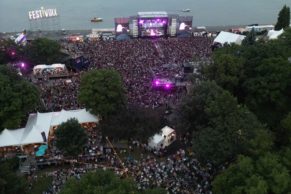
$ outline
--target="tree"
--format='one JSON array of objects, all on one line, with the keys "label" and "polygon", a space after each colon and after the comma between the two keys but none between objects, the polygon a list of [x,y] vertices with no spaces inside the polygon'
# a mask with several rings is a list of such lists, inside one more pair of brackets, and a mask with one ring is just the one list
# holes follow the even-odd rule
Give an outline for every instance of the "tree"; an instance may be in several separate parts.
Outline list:
[{"label": "tree", "polygon": [[[81,193],[86,194],[137,194],[139,193],[143,194],[143,191],[138,191],[134,183],[131,179],[121,179],[114,174],[113,172],[109,171],[98,170],[95,172],[90,172],[86,174],[79,180],[74,179],[70,179],[64,186],[60,193],[61,194],[77,194]],[[154,190],[146,191],[145,194],[156,194],[159,190],[159,194],[163,194],[167,192],[161,189],[160,190],[152,189]]]},{"label": "tree", "polygon": [[242,83],[244,74],[243,64],[243,60],[240,58],[236,56],[234,56],[230,54],[214,54],[214,63],[211,64],[207,66],[203,69],[203,73],[206,77],[207,79],[211,80],[215,80],[216,83],[224,89],[229,91],[236,96],[240,96],[241,88],[240,84]]},{"label": "tree", "polygon": [[256,33],[253,27],[251,31],[250,31],[242,42],[242,45],[254,45],[256,41]]},{"label": "tree", "polygon": [[56,41],[45,38],[40,38],[33,40],[26,48],[26,55],[29,61],[33,63],[34,65],[39,64],[50,64],[59,62],[62,55],[60,49],[61,48],[60,44]]},{"label": "tree", "polygon": [[55,134],[56,138],[56,144],[57,148],[61,150],[65,155],[75,156],[79,154],[83,151],[83,149],[87,143],[88,137],[87,139],[87,135],[85,131],[78,122],[79,121],[75,119],[71,119],[66,122],[59,125],[57,129]]},{"label": "tree", "polygon": [[119,139],[137,138],[142,140],[147,141],[149,137],[153,136],[156,133],[164,126],[164,121],[161,115],[162,115],[161,111],[149,109],[144,109],[137,107],[131,107],[126,109],[121,110],[118,114],[113,115],[101,120],[101,125],[102,133],[103,135]]},{"label": "tree", "polygon": [[246,95],[245,102],[248,107],[252,110],[263,123],[267,123],[272,128],[276,127],[281,120],[287,113],[291,111],[291,104],[290,100],[291,96],[291,68],[290,64],[287,59],[281,58],[271,58],[263,60],[255,66],[251,73],[255,75],[249,76],[243,85]]},{"label": "tree", "polygon": [[291,145],[291,111],[281,122],[279,127],[276,130],[276,134],[275,132],[276,138],[276,143],[278,147],[288,146]]},{"label": "tree", "polygon": [[18,170],[18,161],[17,159],[14,159],[10,160],[2,161],[0,164],[0,194],[9,194],[22,193],[26,193],[27,189],[27,183],[24,177],[17,175],[16,171]]},{"label": "tree", "polygon": [[[209,160],[217,165],[228,160],[235,158],[236,155],[248,152],[256,153],[256,149],[261,149],[261,147],[254,148],[254,145],[258,146],[262,145],[262,149],[267,149],[271,143],[265,141],[270,141],[269,134],[265,134],[266,139],[256,139],[257,135],[261,135],[256,132],[261,129],[264,133],[263,127],[253,114],[245,107],[238,104],[236,100],[229,92],[224,90],[215,84],[215,82],[202,82],[201,84],[194,88],[192,93],[183,101],[186,102],[182,105],[183,115],[189,125],[190,129],[193,133],[193,150],[197,157],[203,161]],[[256,142],[260,140],[261,142]]]},{"label": "tree", "polygon": [[79,98],[80,103],[84,104],[89,111],[96,115],[100,115],[104,117],[117,113],[123,108],[125,104],[125,100],[124,91],[121,78],[118,72],[114,70],[103,69],[91,71],[82,76],[81,79]]},{"label": "tree", "polygon": [[256,160],[249,157],[244,156],[240,156],[235,164],[230,165],[225,171],[220,174],[216,176],[212,184],[214,193],[221,194],[230,194],[234,193],[239,194],[247,193],[252,194],[265,194],[272,193],[277,194],[288,193],[290,190],[291,181],[290,173],[288,170],[280,160],[280,157],[274,154],[270,153],[266,153],[260,157]]},{"label": "tree", "polygon": [[280,29],[289,27],[290,23],[290,8],[288,6],[284,5],[284,6],[280,11],[278,15],[278,19],[276,24],[275,26],[275,30],[282,30]]},{"label": "tree", "polygon": [[9,67],[5,66],[0,66],[0,108],[1,106],[0,113],[0,131],[6,128],[14,128],[19,127],[21,121],[26,114],[34,109],[38,105],[39,101],[39,92],[36,87],[18,75],[16,71]]}]

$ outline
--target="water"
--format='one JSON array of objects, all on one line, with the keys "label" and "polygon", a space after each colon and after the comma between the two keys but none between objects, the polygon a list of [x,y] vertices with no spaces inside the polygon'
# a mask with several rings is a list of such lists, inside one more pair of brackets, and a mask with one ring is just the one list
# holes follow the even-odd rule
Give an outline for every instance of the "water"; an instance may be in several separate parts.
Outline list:
[{"label": "water", "polygon": [[[284,4],[291,6],[291,0],[158,0],[160,1],[152,0],[72,0],[0,0],[0,31],[19,31],[23,29],[29,29],[31,25],[28,19],[28,11],[40,9],[42,5],[46,8],[57,8],[60,18],[61,28],[70,29],[112,28],[114,27],[113,17],[126,17],[131,15],[135,15],[138,11],[166,11],[170,13],[186,14],[178,11],[187,8],[193,10],[185,15],[194,15],[193,25],[217,26],[224,25],[249,24],[253,23],[266,24],[274,24],[277,19],[277,14]],[[96,24],[89,23],[92,17],[102,17],[104,22]]]}]

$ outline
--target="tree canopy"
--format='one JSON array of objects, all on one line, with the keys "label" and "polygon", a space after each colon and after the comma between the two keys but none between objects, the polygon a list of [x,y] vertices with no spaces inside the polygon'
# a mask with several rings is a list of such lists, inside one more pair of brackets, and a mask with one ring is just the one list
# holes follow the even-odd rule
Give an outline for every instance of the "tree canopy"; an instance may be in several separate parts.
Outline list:
[{"label": "tree canopy", "polygon": [[290,8],[288,6],[284,5],[284,6],[280,11],[278,15],[278,19],[276,24],[275,26],[275,30],[282,30],[280,29],[289,27],[290,23]]},{"label": "tree canopy", "polygon": [[249,32],[248,32],[245,38],[242,42],[242,45],[254,45],[256,41],[256,34],[254,28]]},{"label": "tree canopy", "polygon": [[5,160],[7,161],[1,161],[0,166],[0,194],[9,194],[22,193],[26,193],[27,189],[27,183],[24,177],[17,175],[18,165],[18,159],[14,158],[16,159]]},{"label": "tree canopy", "polygon": [[71,119],[66,122],[59,125],[55,132],[56,140],[56,144],[57,148],[61,150],[65,155],[74,156],[80,154],[87,143],[88,140],[87,135],[85,131],[78,122],[79,121],[75,119]]},{"label": "tree canopy", "polygon": [[28,44],[25,50],[25,54],[29,61],[35,65],[40,64],[49,64],[56,63],[60,62],[60,58],[62,55],[60,50],[61,48],[60,44],[56,41],[50,39],[44,38],[39,38],[32,41],[32,42]]},{"label": "tree canopy", "polygon": [[68,181],[64,186],[60,193],[61,194],[103,194],[144,194],[166,194],[165,190],[161,189],[154,189],[143,192],[144,191],[138,191],[134,183],[131,179],[121,179],[114,174],[113,172],[109,171],[98,170],[95,172],[90,172],[86,174],[79,180],[73,178]]},{"label": "tree canopy", "polygon": [[232,193],[241,194],[247,193],[252,194],[267,194],[271,193],[278,194],[286,193],[290,192],[291,186],[291,180],[290,173],[286,167],[281,161],[279,156],[275,154],[270,153],[266,153],[257,159],[253,159],[249,157],[241,156],[239,157],[237,162],[228,167],[229,168],[216,177],[212,184],[214,193],[221,194],[234,194]]},{"label": "tree canopy", "polygon": [[82,76],[81,79],[79,98],[80,103],[84,104],[86,108],[94,114],[104,117],[117,113],[124,107],[125,103],[125,98],[124,91],[121,78],[118,72],[114,70],[104,69],[99,70],[94,70],[87,73]]},{"label": "tree canopy", "polygon": [[1,109],[0,110],[0,131],[6,128],[16,128],[20,126],[21,121],[27,113],[33,110],[38,105],[39,101],[39,92],[36,87],[18,75],[16,71],[11,68],[7,66],[2,65],[0,68],[0,105]]},{"label": "tree canopy", "polygon": [[116,114],[101,120],[101,125],[102,133],[107,136],[119,139],[137,138],[142,140],[147,141],[149,137],[153,136],[156,133],[164,126],[164,121],[161,115],[161,111],[149,109],[144,109],[137,107],[129,107],[129,108],[121,110],[119,114]]},{"label": "tree canopy", "polygon": [[289,99],[291,98],[291,65],[287,58],[291,56],[290,42],[291,30],[287,29],[283,35],[277,40],[265,42],[257,42],[253,45],[245,45],[239,46],[231,45],[217,50],[214,54],[214,62],[204,67],[202,72],[206,79],[213,80],[221,87],[229,91],[238,99],[239,103],[244,104],[257,116],[259,120],[274,132],[277,140],[275,141],[280,147],[280,134],[279,125],[281,121],[291,110],[291,103]]},{"label": "tree canopy", "polygon": [[[257,149],[269,149],[272,144],[271,142],[270,136],[257,119],[255,115],[250,112],[247,108],[238,104],[236,99],[227,91],[217,86],[215,82],[202,82],[200,85],[196,86],[185,100],[185,102],[182,106],[184,116],[189,124],[190,129],[193,133],[193,150],[200,160],[206,161],[209,160],[216,164],[221,164],[221,163],[232,159],[239,154],[249,152],[255,153]],[[264,139],[258,139],[257,136],[264,134]]]}]

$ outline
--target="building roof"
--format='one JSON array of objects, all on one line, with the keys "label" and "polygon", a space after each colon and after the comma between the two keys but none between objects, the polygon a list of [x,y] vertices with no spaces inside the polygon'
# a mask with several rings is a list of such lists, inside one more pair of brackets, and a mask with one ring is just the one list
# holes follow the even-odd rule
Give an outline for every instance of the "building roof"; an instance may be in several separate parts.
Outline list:
[{"label": "building roof", "polygon": [[153,18],[164,17],[168,17],[168,16],[167,12],[163,11],[158,11],[160,12],[138,12],[138,16],[141,18]]}]

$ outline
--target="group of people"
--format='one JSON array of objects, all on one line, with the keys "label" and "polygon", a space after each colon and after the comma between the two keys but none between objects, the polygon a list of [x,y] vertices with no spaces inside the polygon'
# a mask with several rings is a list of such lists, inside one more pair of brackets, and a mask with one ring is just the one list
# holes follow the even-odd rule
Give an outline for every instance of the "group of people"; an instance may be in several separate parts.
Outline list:
[{"label": "group of people", "polygon": [[[113,41],[83,42],[75,43],[63,42],[61,46],[69,52],[72,56],[77,55],[82,55],[90,61],[89,67],[86,71],[94,69],[107,68],[114,69],[120,73],[126,93],[128,104],[148,108],[157,108],[169,105],[176,105],[185,93],[185,87],[176,87],[170,90],[157,90],[152,87],[152,83],[155,78],[161,78],[173,80],[177,77],[182,77],[184,73],[183,69],[183,65],[193,60],[194,57],[207,61],[211,53],[211,40],[206,37],[192,37],[190,38],[146,39],[136,39],[128,41]],[[139,189],[143,190],[148,188],[159,187],[166,188],[169,193],[174,194],[207,193],[211,193],[210,184],[210,180],[213,173],[211,165],[203,166],[192,156],[191,156],[184,150],[180,150],[175,154],[171,155],[159,160],[152,156],[143,157],[139,160],[135,159],[131,160],[126,160],[124,164],[129,173],[131,173],[137,183]],[[88,132],[89,142],[85,148],[82,156],[76,158],[76,162],[79,166],[74,166],[67,169],[60,169],[50,173],[47,175],[53,177],[53,182],[47,193],[58,193],[63,185],[69,177],[75,177],[78,179],[86,172],[104,165],[112,169],[119,169],[124,167],[113,151],[106,151],[101,143],[101,139],[102,135],[92,130]],[[43,106],[46,111],[56,111],[83,108],[84,106],[78,102],[78,95],[81,77],[84,72],[80,72],[66,78],[39,80],[36,83],[40,90]],[[64,159],[59,150],[52,150],[51,156],[59,156],[54,159]],[[145,148],[143,151],[148,152]],[[150,155],[149,151],[146,155]]]},{"label": "group of people", "polygon": [[[165,105],[175,105],[185,93],[185,88],[176,87],[171,90],[157,90],[152,87],[152,82],[156,77],[168,79],[175,81],[175,77],[183,77],[183,64],[193,60],[194,56],[201,58],[208,58],[211,52],[210,46],[212,41],[205,37],[193,37],[189,38],[183,38],[155,39],[151,40],[147,39],[138,39],[127,41],[101,41],[99,42],[63,43],[63,47],[72,55],[82,55],[87,58],[90,62],[89,70],[93,69],[110,68],[117,70],[121,75],[129,104],[147,108],[156,108]],[[74,76],[70,83],[63,83],[67,80],[57,80],[41,83],[42,98],[48,110],[70,109],[82,107],[78,102],[77,95],[80,82],[80,75]],[[52,99],[53,95],[56,99]]]}]

